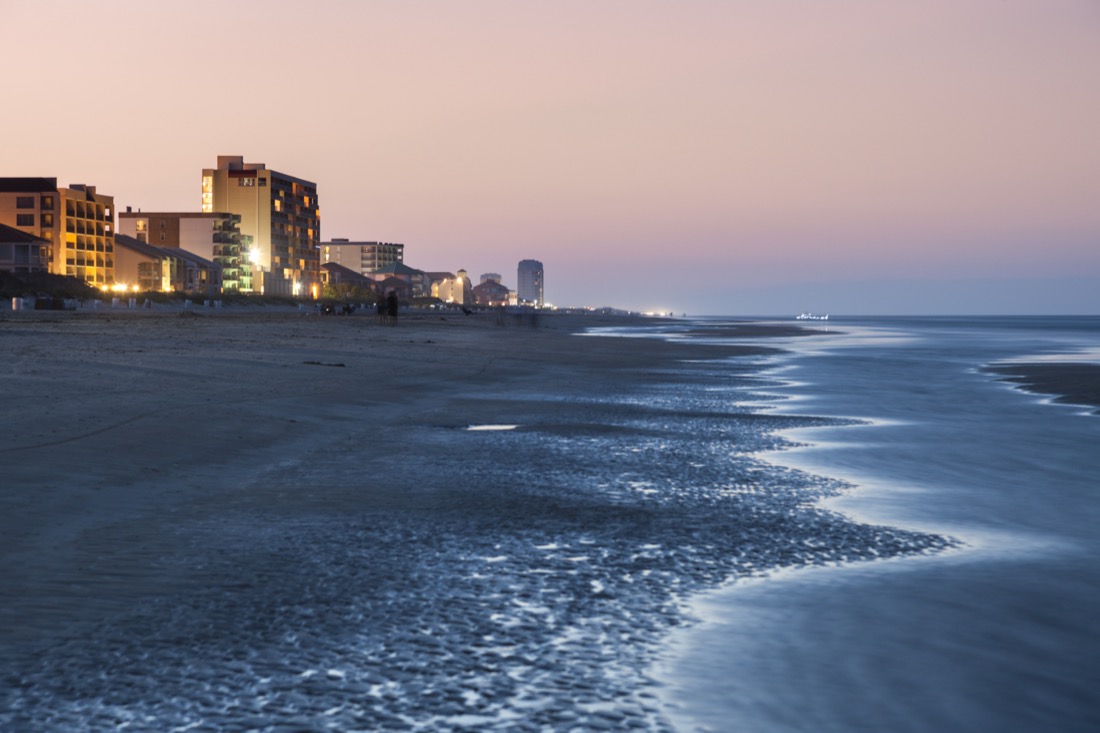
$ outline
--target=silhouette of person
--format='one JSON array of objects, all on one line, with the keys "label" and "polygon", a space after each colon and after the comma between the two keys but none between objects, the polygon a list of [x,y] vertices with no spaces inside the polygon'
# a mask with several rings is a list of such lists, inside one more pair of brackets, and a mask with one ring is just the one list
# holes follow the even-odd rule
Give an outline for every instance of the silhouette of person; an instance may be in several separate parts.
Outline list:
[{"label": "silhouette of person", "polygon": [[390,325],[396,325],[397,320],[399,305],[398,297],[396,291],[392,291],[387,295],[386,302],[386,307],[388,318]]}]

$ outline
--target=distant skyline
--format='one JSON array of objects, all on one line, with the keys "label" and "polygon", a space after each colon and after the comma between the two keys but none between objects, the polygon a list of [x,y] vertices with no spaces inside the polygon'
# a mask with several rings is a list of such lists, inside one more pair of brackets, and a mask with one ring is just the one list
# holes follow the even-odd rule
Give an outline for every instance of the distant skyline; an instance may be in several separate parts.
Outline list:
[{"label": "distant skyline", "polygon": [[237,155],[318,184],[322,238],[404,242],[407,263],[420,269],[501,273],[512,289],[522,258],[544,262],[546,301],[562,306],[603,305],[693,314],[784,315],[805,311],[871,314],[1100,313],[1100,4],[1094,0],[838,0],[829,3],[710,0],[379,2],[196,1],[180,5],[131,1],[29,3],[0,0],[8,36],[0,51],[7,73],[0,127],[0,176],[57,176],[59,184],[86,183],[115,198],[116,206],[153,211],[199,210],[201,172],[222,155]]}]

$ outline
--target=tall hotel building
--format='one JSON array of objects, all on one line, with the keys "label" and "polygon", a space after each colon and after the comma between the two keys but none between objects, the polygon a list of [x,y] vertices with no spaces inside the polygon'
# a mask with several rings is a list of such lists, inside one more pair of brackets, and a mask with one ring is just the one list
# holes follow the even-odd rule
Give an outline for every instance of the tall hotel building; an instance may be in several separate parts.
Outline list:
[{"label": "tall hotel building", "polygon": [[320,293],[320,264],[319,259],[320,225],[316,184],[265,168],[265,164],[245,163],[242,156],[218,156],[216,169],[203,169],[202,184],[202,213],[227,212],[240,216],[239,230],[242,237],[251,237],[249,258],[252,267],[251,288],[261,294],[318,297]]},{"label": "tall hotel building", "polygon": [[95,186],[73,184],[66,188],[57,187],[56,178],[0,178],[0,222],[49,242],[49,273],[78,277],[93,286],[104,288],[114,285],[114,230],[115,214],[113,197],[97,193]]},{"label": "tall hotel building", "polygon": [[544,303],[544,274],[543,265],[540,261],[527,259],[519,262],[518,269],[517,299],[520,304],[534,305],[541,308]]}]

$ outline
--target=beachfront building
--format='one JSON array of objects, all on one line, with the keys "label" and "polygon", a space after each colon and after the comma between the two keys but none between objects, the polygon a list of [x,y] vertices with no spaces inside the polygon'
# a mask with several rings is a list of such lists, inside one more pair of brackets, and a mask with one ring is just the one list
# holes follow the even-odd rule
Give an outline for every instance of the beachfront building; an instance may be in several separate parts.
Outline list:
[{"label": "beachfront building", "polygon": [[511,291],[498,280],[484,280],[472,288],[472,292],[474,300],[477,304],[491,307],[508,305],[510,301],[510,295],[514,295]]},{"label": "beachfront building", "polygon": [[[433,277],[431,289],[432,296],[446,303],[462,305],[469,305],[474,303],[471,281],[466,271],[461,268],[457,274],[443,273],[430,273]],[[440,274],[444,276],[438,279],[433,276]]]},{"label": "beachfront building", "polygon": [[221,266],[222,286],[225,291],[253,292],[253,268],[250,256],[251,238],[240,233],[240,215],[224,212],[134,212],[129,207],[118,216],[118,233],[158,247],[182,249]]},{"label": "beachfront building", "polygon": [[390,276],[380,280],[377,280],[375,285],[377,294],[382,297],[395,294],[401,302],[407,302],[416,297],[422,297],[415,294],[412,286],[410,282],[399,277]]},{"label": "beachfront building", "polygon": [[351,241],[347,239],[334,238],[333,240],[320,243],[320,264],[335,263],[364,275],[369,275],[390,265],[403,263],[404,244],[369,241]]},{"label": "beachfront building", "polygon": [[499,284],[503,282],[503,276],[498,273],[484,273],[480,276],[479,285],[487,282],[494,282]]},{"label": "beachfront building", "polygon": [[17,273],[48,273],[48,264],[49,242],[42,238],[0,223],[0,272]]},{"label": "beachfront building", "polygon": [[394,263],[378,269],[368,274],[378,285],[379,292],[384,294],[383,285],[387,288],[399,290],[399,296],[405,289],[397,286],[392,280],[405,282],[408,287],[405,299],[427,297],[431,295],[432,289],[432,281],[428,274],[423,271],[413,268],[402,263]]},{"label": "beachfront building", "polygon": [[316,183],[268,169],[261,163],[245,163],[242,156],[217,156],[217,168],[202,170],[202,213],[227,212],[240,216],[239,229],[242,236],[251,238],[248,251],[252,267],[252,290],[262,294],[319,297],[321,285],[319,252],[320,238],[320,216]]},{"label": "beachfront building", "polygon": [[517,298],[519,303],[525,305],[533,305],[537,307],[542,307],[544,303],[544,274],[543,265],[540,261],[529,259],[519,261],[517,277]]},{"label": "beachfront building", "polygon": [[114,197],[98,193],[95,186],[72,184],[66,188],[57,186],[56,178],[0,178],[0,222],[48,242],[48,268],[51,273],[76,277],[96,287],[106,288],[114,284]]},{"label": "beachfront building", "polygon": [[46,265],[49,272],[55,257],[54,246],[60,237],[63,225],[56,178],[34,177],[0,177],[0,223],[46,242]]},{"label": "beachfront building", "polygon": [[321,264],[321,277],[326,297],[345,297],[351,294],[377,291],[377,283],[371,278],[347,267],[333,262]]},{"label": "beachfront building", "polygon": [[135,292],[180,292],[206,297],[215,297],[222,292],[222,270],[219,265],[196,254],[177,247],[160,247],[120,233],[116,238],[116,276],[119,285]]}]

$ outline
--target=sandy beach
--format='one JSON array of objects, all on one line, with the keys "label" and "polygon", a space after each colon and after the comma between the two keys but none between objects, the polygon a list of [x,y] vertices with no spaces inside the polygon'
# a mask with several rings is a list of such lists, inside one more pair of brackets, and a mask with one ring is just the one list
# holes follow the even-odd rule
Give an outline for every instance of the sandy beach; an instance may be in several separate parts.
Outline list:
[{"label": "sandy beach", "polygon": [[[592,480],[624,457],[585,458],[584,445],[619,435],[653,443],[653,431],[626,429],[622,421],[654,412],[646,405],[616,407],[615,418],[590,398],[641,378],[661,382],[661,370],[691,360],[766,353],[764,346],[688,346],[652,339],[577,336],[584,327],[656,323],[615,317],[413,314],[386,328],[371,315],[321,316],[291,310],[6,312],[0,319],[0,368],[6,429],[0,437],[0,652],[11,680],[5,720],[17,730],[132,725],[142,730],[219,715],[218,730],[315,729],[317,719],[402,730],[416,718],[437,729],[505,725],[538,689],[562,697],[532,717],[531,725],[662,728],[661,716],[641,681],[609,682],[613,665],[639,675],[667,624],[678,623],[672,599],[696,582],[718,582],[730,573],[699,544],[698,508],[653,510],[593,492]],[[515,457],[493,431],[466,431],[469,426],[516,425],[578,450],[555,458],[527,440],[530,458]],[[617,563],[637,567],[637,548],[655,548],[670,531],[682,547],[645,551],[644,573],[663,578],[632,595],[604,590]],[[589,556],[555,545],[563,536],[582,548],[597,542],[604,566],[576,593],[576,563]],[[349,624],[367,653],[350,673],[330,670],[324,690],[309,688],[315,670],[346,662]],[[389,698],[341,719],[330,700],[362,699],[367,689]],[[515,580],[548,562],[554,586],[518,590]],[[730,327],[746,336],[790,335],[798,329],[746,323]],[[747,414],[746,445],[775,443]],[[729,544],[728,523],[714,514],[712,534]],[[790,514],[792,489],[781,489],[775,513]],[[767,531],[768,522],[750,520],[745,536]],[[226,674],[236,679],[228,691],[210,692]],[[506,565],[500,542],[519,547]],[[426,651],[424,633],[441,646]]]},{"label": "sandy beach", "polygon": [[[392,328],[378,325],[373,316],[322,317],[283,310],[273,312],[191,312],[10,313],[0,324],[0,346],[5,429],[0,438],[4,487],[0,497],[0,583],[5,601],[0,608],[0,641],[10,643],[47,634],[197,579],[176,577],[162,560],[176,551],[165,543],[165,526],[248,506],[286,513],[351,506],[404,504],[429,508],[442,487],[423,484],[424,477],[400,464],[415,461],[422,446],[394,444],[394,437],[413,424],[449,431],[469,425],[526,422],[531,416],[502,411],[484,394],[525,382],[557,388],[576,380],[613,380],[642,360],[675,359],[682,348],[645,339],[586,339],[581,347],[573,333],[583,326],[622,322],[568,317],[510,318],[501,325],[493,315],[411,315]],[[293,490],[264,478],[328,452],[357,453],[370,490],[346,495],[341,487],[314,484]],[[553,421],[553,408],[543,406],[539,421]]]},{"label": "sandy beach", "polygon": [[992,373],[1001,375],[1003,381],[1017,385],[1025,391],[1054,396],[1054,401],[1059,403],[1094,407],[1100,415],[1100,364],[1081,362],[1067,362],[1063,363],[1016,363],[996,365],[986,370]]}]

